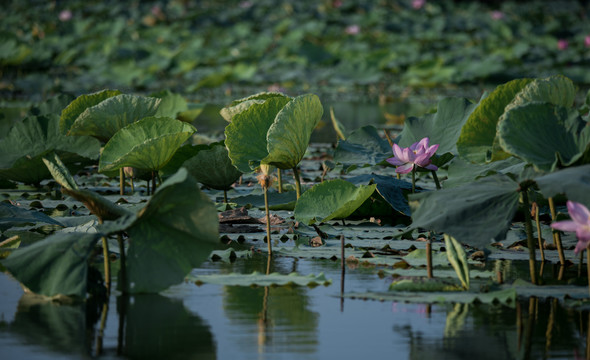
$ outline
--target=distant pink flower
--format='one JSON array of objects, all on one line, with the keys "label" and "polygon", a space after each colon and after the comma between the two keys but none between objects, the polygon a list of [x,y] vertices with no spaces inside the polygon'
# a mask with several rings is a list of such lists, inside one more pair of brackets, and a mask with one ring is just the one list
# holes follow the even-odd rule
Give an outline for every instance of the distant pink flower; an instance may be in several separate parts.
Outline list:
[{"label": "distant pink flower", "polygon": [[426,0],[412,0],[412,7],[417,10],[420,9],[426,4]]},{"label": "distant pink flower", "polygon": [[567,201],[567,209],[572,220],[556,222],[550,225],[552,228],[563,231],[574,232],[575,230],[578,242],[575,248],[575,252],[576,254],[585,249],[590,245],[590,211],[583,205],[579,203],[571,201]]},{"label": "distant pink flower", "polygon": [[564,50],[568,48],[569,44],[567,40],[561,39],[559,40],[558,41],[557,46],[559,50]]},{"label": "distant pink flower", "polygon": [[350,35],[355,35],[359,33],[360,33],[360,28],[359,26],[355,24],[356,25],[350,25],[346,27],[345,32]]},{"label": "distant pink flower", "polygon": [[64,10],[63,10],[59,13],[59,17],[58,15],[60,21],[65,22],[69,21],[72,17],[72,12],[68,9]]},{"label": "distant pink flower", "polygon": [[250,1],[243,1],[239,3],[240,8],[246,9],[251,7],[254,4]]},{"label": "distant pink flower", "polygon": [[492,11],[490,15],[493,20],[499,20],[503,19],[505,15],[504,14],[502,11],[496,10],[494,11]]},{"label": "distant pink flower", "polygon": [[584,40],[584,44],[586,47],[590,47],[590,35],[587,35]]},{"label": "distant pink flower", "polygon": [[335,8],[340,8],[342,6],[343,2],[340,0],[333,0],[332,3],[332,7]]},{"label": "distant pink flower", "polygon": [[387,162],[397,167],[395,171],[401,174],[409,173],[413,170],[415,165],[430,170],[438,171],[438,167],[431,163],[431,158],[437,150],[440,144],[429,146],[429,138],[427,137],[418,142],[414,143],[409,147],[402,149],[398,144],[393,144],[392,148],[394,155],[394,157],[386,159]]}]

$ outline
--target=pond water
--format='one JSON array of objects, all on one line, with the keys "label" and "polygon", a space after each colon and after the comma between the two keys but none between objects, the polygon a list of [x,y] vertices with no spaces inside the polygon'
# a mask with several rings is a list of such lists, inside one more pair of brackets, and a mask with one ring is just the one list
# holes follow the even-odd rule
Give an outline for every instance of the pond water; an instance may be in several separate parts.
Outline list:
[{"label": "pond water", "polygon": [[[314,287],[246,287],[205,284],[200,286],[187,282],[173,287],[158,295],[137,295],[129,297],[112,294],[108,303],[108,311],[103,319],[103,306],[90,301],[84,304],[64,305],[37,301],[33,296],[24,295],[18,283],[5,274],[0,273],[0,344],[3,359],[55,359],[97,357],[101,358],[234,359],[280,359],[373,358],[420,359],[424,358],[453,359],[475,358],[484,359],[562,359],[585,358],[587,342],[589,312],[567,309],[557,300],[523,299],[511,304],[447,304],[433,305],[341,298],[341,271],[339,261],[276,257],[270,265],[270,272],[310,274],[324,273],[333,283]],[[373,269],[348,268],[344,277],[344,293],[386,290],[391,279],[378,277]],[[264,256],[230,263],[209,261],[193,271],[193,275],[264,271],[267,265]]]}]

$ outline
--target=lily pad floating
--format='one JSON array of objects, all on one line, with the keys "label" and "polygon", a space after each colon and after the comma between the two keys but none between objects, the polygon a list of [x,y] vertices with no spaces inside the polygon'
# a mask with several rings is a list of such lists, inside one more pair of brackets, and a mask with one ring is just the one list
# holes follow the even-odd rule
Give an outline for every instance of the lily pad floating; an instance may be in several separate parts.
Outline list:
[{"label": "lily pad floating", "polygon": [[42,162],[42,157],[49,153],[54,151],[59,154],[63,162],[73,170],[80,168],[90,160],[98,159],[100,144],[97,140],[90,137],[69,137],[62,134],[59,128],[59,115],[47,115],[27,117],[22,121],[15,124],[9,131],[7,136],[0,140],[0,177],[29,184],[37,184],[41,181],[51,176]]},{"label": "lily pad floating", "polygon": [[392,157],[392,149],[387,140],[380,137],[375,126],[369,125],[360,128],[354,131],[344,140],[339,141],[336,149],[334,153],[334,161],[343,164],[345,170],[350,171],[358,167],[371,166],[379,164],[386,165],[385,159]]},{"label": "lily pad floating", "polygon": [[361,184],[367,185],[376,184],[376,190],[391,207],[402,214],[407,216],[411,216],[411,210],[405,194],[411,192],[412,184],[406,181],[387,176],[374,174],[365,174],[349,178],[348,181],[356,185]]},{"label": "lily pad floating", "polygon": [[[343,295],[346,298],[354,298],[383,301],[389,301],[415,303],[464,303],[468,304],[473,303],[483,303],[490,304],[494,303],[509,304],[515,303],[517,296],[515,289],[504,289],[500,290],[480,293],[467,291],[453,292],[411,292],[401,291],[379,292],[351,293],[347,293]],[[539,287],[540,290],[545,287]]]},{"label": "lily pad floating", "polygon": [[[297,200],[296,194],[292,192],[287,192],[279,193],[275,191],[269,191],[268,196],[269,210],[286,210],[293,211]],[[254,193],[249,195],[241,196],[232,198],[232,202],[236,203],[239,206],[245,206],[249,205],[263,210],[265,207],[263,194],[255,195]]]},{"label": "lily pad floating", "polygon": [[283,275],[278,273],[264,274],[255,271],[250,274],[239,274],[235,273],[214,275],[201,275],[195,276],[189,275],[186,280],[195,282],[198,284],[208,283],[209,284],[216,284],[230,286],[288,286],[292,285],[313,287],[319,285],[329,286],[333,281],[326,278],[323,273],[316,275],[311,274],[306,276],[303,276],[296,273],[291,273],[287,275]]},{"label": "lily pad floating", "polygon": [[343,219],[349,216],[367,200],[373,193],[378,185],[364,185],[356,186],[348,181],[337,179],[323,182],[316,185],[304,193],[297,202],[294,213],[296,220],[305,224],[310,225],[319,222],[324,222],[333,219]]},{"label": "lily pad floating", "polygon": [[28,223],[44,223],[61,226],[65,226],[58,221],[57,221],[41,212],[33,210],[28,210],[18,206],[3,202],[0,202],[0,232],[19,224]]},{"label": "lily pad floating", "polygon": [[129,125],[119,131],[108,141],[103,150],[99,163],[99,172],[109,171],[127,167],[156,171],[162,168],[172,157],[176,151],[196,130],[193,126],[184,122],[170,118],[148,117]]},{"label": "lily pad floating", "polygon": [[[92,136],[104,142],[106,142],[117,132],[126,126],[144,118],[156,115],[161,99],[155,98],[124,94],[109,97],[95,105],[87,108],[81,112],[72,124],[68,131],[68,135],[85,135]],[[75,106],[85,106],[86,102],[81,102]]]}]

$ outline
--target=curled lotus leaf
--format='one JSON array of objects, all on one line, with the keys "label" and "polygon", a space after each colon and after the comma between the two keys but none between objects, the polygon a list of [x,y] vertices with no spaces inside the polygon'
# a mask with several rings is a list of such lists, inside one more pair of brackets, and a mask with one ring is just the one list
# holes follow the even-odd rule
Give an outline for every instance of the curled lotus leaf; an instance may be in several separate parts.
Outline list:
[{"label": "curled lotus leaf", "polygon": [[94,106],[111,97],[122,94],[119,90],[110,90],[106,89],[95,93],[82,95],[73,100],[69,105],[62,110],[59,125],[63,134],[67,133],[79,116],[87,109]]},{"label": "curled lotus leaf", "polygon": [[232,165],[228,155],[227,149],[222,142],[209,145],[201,145],[202,149],[193,157],[185,161],[183,165],[197,181],[211,188],[219,190],[229,190],[231,186],[242,174],[236,167]]}]

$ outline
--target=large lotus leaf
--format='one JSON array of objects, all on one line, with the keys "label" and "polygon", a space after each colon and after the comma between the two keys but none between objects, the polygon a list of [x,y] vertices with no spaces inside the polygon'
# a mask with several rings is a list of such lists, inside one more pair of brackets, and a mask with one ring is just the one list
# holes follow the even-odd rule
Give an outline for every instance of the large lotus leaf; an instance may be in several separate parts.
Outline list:
[{"label": "large lotus leaf", "polygon": [[83,111],[76,119],[68,131],[68,135],[87,135],[95,137],[100,140],[106,142],[117,132],[121,129],[141,119],[155,115],[159,106],[161,99],[149,97],[121,94],[106,99],[96,105],[90,107]]},{"label": "large lotus leaf", "polygon": [[220,114],[226,121],[231,122],[233,117],[237,114],[249,108],[253,104],[260,104],[264,103],[267,99],[279,97],[284,99],[291,100],[292,98],[281,93],[277,92],[262,92],[244,98],[233,101],[230,106],[225,107],[220,110]]},{"label": "large lotus leaf", "polygon": [[71,296],[85,297],[87,284],[88,260],[97,241],[102,235],[98,233],[56,233],[43,240],[28,246],[17,249],[8,257],[2,261],[2,265],[6,267],[15,278],[34,293],[50,296],[59,294]]},{"label": "large lotus leaf", "polygon": [[156,112],[155,116],[176,118],[179,113],[183,112],[188,110],[188,104],[185,98],[178,94],[173,93],[169,90],[164,90],[159,92],[150,94],[150,97],[158,98],[162,100],[161,101]]},{"label": "large lotus leaf", "polygon": [[472,182],[479,178],[498,173],[506,174],[514,177],[515,178],[522,173],[526,163],[520,159],[513,157],[509,157],[509,158],[485,164],[474,164],[460,158],[455,158],[448,168],[448,178],[444,181],[443,186],[445,189]]},{"label": "large lotus leaf", "polygon": [[476,247],[483,248],[491,243],[493,238],[497,241],[503,239],[511,223],[518,205],[519,195],[519,184],[504,175],[499,174],[486,177],[474,182],[458,187],[410,195],[410,205],[412,209],[412,227],[417,228],[422,228],[446,233],[454,237],[459,241]]},{"label": "large lotus leaf", "polygon": [[205,144],[201,145],[193,145],[189,142],[187,142],[178,149],[164,167],[161,168],[159,172],[161,176],[166,177],[174,174],[183,166],[184,162],[193,157],[201,150],[208,148],[208,145]]},{"label": "large lotus leaf", "polygon": [[399,146],[404,147],[408,147],[428,136],[430,145],[439,144],[438,153],[447,153],[445,152],[457,153],[456,144],[463,126],[477,105],[467,99],[461,98],[444,98],[438,104],[436,113],[424,115],[422,118],[409,117],[405,122],[403,130],[397,138]]},{"label": "large lotus leaf", "polygon": [[211,188],[219,190],[229,190],[231,186],[242,174],[237,168],[232,165],[228,155],[227,148],[221,143],[216,143],[210,145],[199,151],[196,155],[184,162],[183,167],[185,167],[194,178],[199,182]]},{"label": "large lotus leaf", "polygon": [[63,162],[72,168],[79,167],[78,163],[98,158],[100,148],[100,144],[97,140],[90,137],[69,137],[62,134],[59,129],[59,115],[50,115],[28,117],[13,126],[6,137],[0,140],[0,176],[17,181],[35,184],[51,176],[42,162],[43,156],[53,151],[59,154]]},{"label": "large lotus leaf", "polygon": [[411,210],[405,195],[403,194],[411,191],[412,186],[411,183],[391,177],[387,176],[372,174],[361,175],[346,180],[356,185],[361,184],[365,184],[369,185],[373,183],[377,185],[376,190],[391,207],[397,211],[407,216],[411,216]]},{"label": "large lotus leaf", "polygon": [[161,169],[172,157],[177,150],[196,130],[192,125],[172,118],[148,117],[127,126],[119,131],[108,141],[103,150],[99,163],[99,172],[114,170],[124,167],[131,167],[152,171]]},{"label": "large lotus leaf", "polygon": [[185,169],[181,168],[178,172],[163,183],[143,209],[139,211],[136,218],[132,219],[132,223],[125,226],[130,237],[130,242],[127,260],[127,288],[131,293],[158,292],[174,284],[182,282],[191,269],[198,266],[209,257],[210,252],[220,246],[218,231],[218,216],[214,205],[199,188],[199,184],[191,177]]},{"label": "large lotus leaf", "polygon": [[544,79],[536,79],[528,84],[518,93],[510,104],[504,109],[505,113],[515,107],[531,102],[543,102],[568,108],[572,107],[574,102],[576,89],[572,81],[568,78],[562,75],[555,75]]},{"label": "large lotus leaf", "polygon": [[37,116],[51,114],[60,115],[65,107],[73,101],[73,96],[68,94],[59,94],[41,103],[33,105],[29,110],[29,114],[33,116]]},{"label": "large lotus leaf", "polygon": [[501,115],[504,113],[504,109],[514,98],[517,93],[533,80],[531,79],[518,79],[499,86],[487,97],[480,101],[479,105],[471,114],[464,125],[456,144],[459,154],[471,162],[482,163],[492,158],[492,150],[496,133],[497,124]]},{"label": "large lotus leaf", "polygon": [[392,149],[387,140],[380,137],[375,127],[371,125],[367,125],[356,130],[346,138],[348,139],[339,142],[334,154],[334,161],[342,164],[347,168],[369,165],[374,165],[384,163],[386,159],[393,156]]},{"label": "large lotus leaf", "polygon": [[40,222],[55,225],[64,226],[63,224],[57,221],[41,212],[34,210],[28,210],[18,206],[3,202],[0,202],[0,230],[3,231],[15,225],[25,223],[36,223]]},{"label": "large lotus leaf", "polygon": [[368,199],[376,189],[377,185],[363,185],[357,186],[347,181],[339,179],[335,179],[318,184],[313,187],[302,194],[295,207],[294,213],[296,221],[309,225],[319,222],[324,222],[333,219],[343,219],[350,215]]},{"label": "large lotus leaf", "polygon": [[261,162],[267,164],[273,165],[281,169],[288,169],[295,168],[299,163],[305,154],[313,131],[321,119],[323,112],[323,108],[318,96],[311,94],[305,94],[297,97],[285,105],[277,115],[275,121],[270,127],[267,134],[267,142],[268,156],[264,158]]},{"label": "large lotus leaf", "polygon": [[234,166],[244,173],[248,173],[259,166],[261,160],[265,158],[268,154],[267,145],[267,134],[276,117],[279,112],[290,100],[282,97],[275,97],[267,100],[263,104],[256,103],[234,116],[231,123],[225,129],[225,144],[228,150],[229,156]]},{"label": "large lotus leaf", "polygon": [[[569,118],[573,115],[578,119],[577,110],[569,111],[565,108],[547,103],[535,102],[516,107],[505,113],[502,120],[498,126],[499,143],[506,152],[519,157],[532,164],[539,170],[554,171],[558,165],[568,166],[574,163],[587,152],[590,141],[590,130],[586,130],[579,134],[567,129],[572,122]],[[578,121],[585,123],[582,119]]]},{"label": "large lotus leaf", "polygon": [[79,116],[88,108],[94,106],[111,97],[121,94],[121,92],[117,90],[102,90],[102,91],[90,94],[82,95],[74,100],[66,107],[62,110],[59,125],[61,132],[65,134],[71,127]]},{"label": "large lotus leaf", "polygon": [[[269,210],[284,210],[293,211],[297,200],[295,192],[291,191],[279,193],[275,191],[269,191],[267,195],[268,198]],[[235,203],[239,206],[249,206],[261,209],[265,209],[264,195],[262,194],[257,195],[252,194],[248,195],[231,198],[231,202]]]},{"label": "large lotus leaf", "polygon": [[582,165],[584,166],[573,167],[557,171],[534,179],[538,186],[541,193],[546,197],[553,197],[558,194],[565,194],[568,199],[574,201],[583,203],[590,207],[590,165]]},{"label": "large lotus leaf", "polygon": [[188,276],[187,280],[195,282],[199,284],[205,283],[210,284],[216,284],[228,286],[291,286],[295,285],[300,286],[307,286],[328,285],[333,282],[326,278],[323,272],[317,275],[311,274],[305,276],[295,273],[291,273],[287,275],[276,273],[264,274],[254,271],[253,273],[247,274],[240,274],[234,273],[226,274],[208,275]]}]

